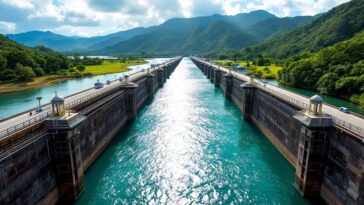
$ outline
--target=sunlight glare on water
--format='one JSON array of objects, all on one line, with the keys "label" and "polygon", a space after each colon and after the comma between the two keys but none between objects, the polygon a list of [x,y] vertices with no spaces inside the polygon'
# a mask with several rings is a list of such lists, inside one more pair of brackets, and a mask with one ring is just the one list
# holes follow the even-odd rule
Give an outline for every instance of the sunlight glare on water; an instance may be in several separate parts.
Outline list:
[{"label": "sunlight glare on water", "polygon": [[308,204],[294,188],[294,169],[289,164],[263,135],[252,125],[245,122],[242,118],[239,109],[230,101],[224,98],[222,91],[209,82],[189,59],[184,58],[165,85],[157,91],[153,99],[149,99],[139,112],[136,120],[124,127],[102,154],[87,171],[85,177],[85,190],[76,204],[214,204]]}]

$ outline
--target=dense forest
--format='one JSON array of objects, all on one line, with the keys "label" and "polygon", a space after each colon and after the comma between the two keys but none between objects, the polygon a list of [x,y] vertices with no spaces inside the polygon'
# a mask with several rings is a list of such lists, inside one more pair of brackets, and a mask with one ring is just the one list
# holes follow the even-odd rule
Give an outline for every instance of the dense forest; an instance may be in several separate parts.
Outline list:
[{"label": "dense forest", "polygon": [[305,52],[287,59],[285,67],[279,72],[278,79],[282,83],[296,87],[318,91],[321,93],[348,99],[363,106],[364,106],[364,31],[348,40],[337,43],[334,45],[314,53]]},{"label": "dense forest", "polygon": [[364,0],[353,0],[334,8],[328,12],[321,15],[311,22],[302,25],[281,35],[278,35],[266,41],[253,46],[247,51],[257,53],[274,58],[285,58],[299,53],[305,51],[309,51],[314,52],[332,45],[338,42],[351,38],[358,32],[364,29]]},{"label": "dense forest", "polygon": [[69,68],[71,63],[68,58],[64,55],[53,51],[49,49],[42,46],[33,48],[26,47],[15,42],[7,38],[0,34],[0,81],[11,81],[15,80],[22,81],[26,81],[38,76],[42,76],[46,74],[59,72],[61,70],[65,70]]},{"label": "dense forest", "polygon": [[32,48],[24,46],[13,41],[2,35],[0,35],[0,81],[19,81],[23,82],[32,80],[33,78],[43,76],[49,74],[64,74],[70,71],[74,76],[85,70],[85,66],[90,65],[98,65],[102,64],[103,60],[98,58],[79,57],[76,53],[73,58],[69,58],[66,56],[43,46],[39,46]]}]

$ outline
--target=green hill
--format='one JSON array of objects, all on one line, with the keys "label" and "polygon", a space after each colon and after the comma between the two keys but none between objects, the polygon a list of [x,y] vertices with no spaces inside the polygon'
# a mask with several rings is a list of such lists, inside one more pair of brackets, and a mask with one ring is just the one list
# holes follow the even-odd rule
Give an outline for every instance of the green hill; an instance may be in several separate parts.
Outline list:
[{"label": "green hill", "polygon": [[[159,26],[154,27],[154,31],[141,35],[136,36],[130,39],[97,51],[95,54],[113,55],[122,54],[138,54],[143,53],[159,55],[163,54],[176,55],[195,53],[204,53],[222,49],[238,49],[255,44],[260,41],[271,36],[294,28],[303,23],[310,21],[314,17],[305,17],[279,18],[272,15],[267,12],[259,11],[233,16],[228,16],[214,15],[206,17],[200,17],[189,19],[172,19]],[[253,22],[247,20],[255,19]]]},{"label": "green hill", "polygon": [[296,87],[313,90],[322,93],[347,99],[359,104],[364,107],[364,31],[359,33],[352,38],[348,40],[337,43],[316,53],[312,54],[306,52],[292,57],[287,60],[287,64],[279,74],[279,82]]},{"label": "green hill", "polygon": [[192,52],[201,52],[223,48],[237,49],[257,42],[256,38],[252,35],[224,21],[218,21],[206,26],[193,27],[187,30],[173,29],[162,29],[143,35],[137,36],[129,40],[104,49],[105,54],[123,54],[132,53],[137,54],[141,52],[152,53],[175,54],[186,54]]},{"label": "green hill", "polygon": [[69,65],[69,59],[64,55],[53,51],[44,47],[30,48],[19,44],[13,41],[2,35],[0,35],[0,81],[11,81],[15,80],[24,81],[29,80],[37,76],[42,76],[48,73],[52,73],[57,72],[61,70],[68,69]]},{"label": "green hill", "polygon": [[260,53],[266,56],[278,58],[284,58],[298,53],[304,51],[317,51],[321,49],[352,37],[358,32],[364,29],[364,0],[353,0],[349,2],[338,6],[309,23],[300,26],[293,30],[277,36],[257,45],[252,47],[253,52]]},{"label": "green hill", "polygon": [[32,31],[23,33],[15,34],[11,34],[5,35],[9,38],[15,41],[31,47],[38,46],[42,45],[58,51],[65,52],[81,51],[86,50],[91,50],[103,48],[106,46],[109,46],[119,42],[127,40],[137,35],[143,34],[148,31],[146,28],[138,27],[140,28],[136,28],[107,35],[103,36],[99,36],[87,38],[79,37],[69,37],[53,33],[49,31],[44,32],[42,31]]}]

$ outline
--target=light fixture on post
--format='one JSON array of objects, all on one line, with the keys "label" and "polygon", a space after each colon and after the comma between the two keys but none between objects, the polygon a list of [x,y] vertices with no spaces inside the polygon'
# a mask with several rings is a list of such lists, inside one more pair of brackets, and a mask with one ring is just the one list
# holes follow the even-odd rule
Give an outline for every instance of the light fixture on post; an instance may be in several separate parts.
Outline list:
[{"label": "light fixture on post", "polygon": [[38,100],[38,105],[36,111],[36,112],[40,112],[43,111],[41,107],[41,102],[40,102],[42,99],[42,97],[38,96],[40,97],[36,97],[36,100]]}]

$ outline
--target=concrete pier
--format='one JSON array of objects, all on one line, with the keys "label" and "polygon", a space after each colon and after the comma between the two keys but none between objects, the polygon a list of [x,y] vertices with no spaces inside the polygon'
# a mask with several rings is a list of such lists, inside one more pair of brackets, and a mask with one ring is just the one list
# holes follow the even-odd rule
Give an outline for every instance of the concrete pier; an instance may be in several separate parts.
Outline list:
[{"label": "concrete pier", "polygon": [[[32,117],[28,115],[19,115],[0,123],[0,204],[69,204],[76,200],[83,190],[83,174],[102,151],[103,151],[126,122],[135,118],[137,111],[149,96],[153,94],[157,88],[163,85],[182,59],[178,57],[147,71],[134,74],[125,79],[116,80],[98,89],[92,88],[63,99],[56,95],[52,103],[43,107],[43,112]],[[16,127],[12,126],[16,122]]]},{"label": "concrete pier", "polygon": [[252,81],[250,77],[236,72],[232,72],[227,69],[213,64],[203,59],[192,56],[192,60],[209,79],[211,77],[205,69],[212,66],[215,70],[214,84],[222,88],[226,97],[230,99],[241,109],[244,119],[255,124],[292,165],[296,168],[295,185],[300,193],[305,197],[314,199],[320,197],[329,204],[364,204],[364,119],[353,115],[343,113],[332,107],[324,104],[314,107],[323,109],[313,114],[310,99],[268,84],[257,81]]}]

